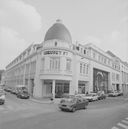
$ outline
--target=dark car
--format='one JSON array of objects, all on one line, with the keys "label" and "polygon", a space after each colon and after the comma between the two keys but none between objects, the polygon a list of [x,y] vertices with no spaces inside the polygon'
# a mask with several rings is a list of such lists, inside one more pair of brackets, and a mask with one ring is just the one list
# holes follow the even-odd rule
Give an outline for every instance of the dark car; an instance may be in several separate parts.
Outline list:
[{"label": "dark car", "polygon": [[15,89],[14,87],[11,91],[11,93],[16,95],[17,93],[16,87]]},{"label": "dark car", "polygon": [[72,98],[68,97],[70,98],[65,98],[61,99],[60,103],[58,104],[60,105],[58,105],[61,110],[65,110],[75,112],[77,110],[82,109],[86,109],[89,102],[88,101],[88,100],[78,97],[70,97]]},{"label": "dark car", "polygon": [[25,99],[29,99],[29,93],[26,91],[18,91],[16,95],[17,95],[17,98]]},{"label": "dark car", "polygon": [[6,92],[11,92],[12,91],[12,87],[8,87],[6,88],[5,89]]},{"label": "dark car", "polygon": [[118,96],[123,96],[123,92],[119,91],[118,92]]},{"label": "dark car", "polygon": [[99,100],[106,99],[106,95],[103,91],[99,91],[98,93],[97,91],[98,99]]},{"label": "dark car", "polygon": [[0,87],[0,105],[5,103],[5,93],[4,89],[1,89]]},{"label": "dark car", "polygon": [[106,95],[104,94],[98,94],[98,100],[106,99]]}]

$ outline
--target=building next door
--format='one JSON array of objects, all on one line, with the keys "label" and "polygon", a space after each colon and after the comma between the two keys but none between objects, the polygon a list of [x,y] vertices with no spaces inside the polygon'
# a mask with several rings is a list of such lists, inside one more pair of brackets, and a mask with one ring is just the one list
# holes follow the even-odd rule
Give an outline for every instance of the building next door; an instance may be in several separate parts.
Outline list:
[{"label": "building next door", "polygon": [[94,68],[93,71],[93,90],[94,92],[103,91],[106,93],[107,93],[108,89],[108,72],[107,72],[97,69]]},{"label": "building next door", "polygon": [[64,94],[69,94],[69,86],[70,82],[68,81],[57,80],[55,84],[55,98],[59,98],[63,97]]}]

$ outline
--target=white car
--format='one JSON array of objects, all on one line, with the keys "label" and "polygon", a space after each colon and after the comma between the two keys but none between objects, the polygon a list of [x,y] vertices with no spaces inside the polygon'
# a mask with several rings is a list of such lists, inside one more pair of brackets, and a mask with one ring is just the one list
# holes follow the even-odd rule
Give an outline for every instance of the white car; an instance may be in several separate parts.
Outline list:
[{"label": "white car", "polygon": [[91,94],[87,94],[84,98],[88,100],[89,102],[98,100],[98,95],[95,93],[89,93]]},{"label": "white car", "polygon": [[111,97],[116,97],[120,94],[116,91],[110,91],[110,93],[108,93],[108,96]]}]

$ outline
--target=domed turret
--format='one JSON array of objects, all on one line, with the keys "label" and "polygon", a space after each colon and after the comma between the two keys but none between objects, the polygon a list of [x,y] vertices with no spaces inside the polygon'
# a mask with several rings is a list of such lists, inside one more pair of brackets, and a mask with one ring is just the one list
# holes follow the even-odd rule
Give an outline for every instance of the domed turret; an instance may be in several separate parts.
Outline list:
[{"label": "domed turret", "polygon": [[57,20],[55,24],[54,23],[52,27],[50,27],[45,36],[44,41],[53,40],[53,39],[57,39],[70,43],[72,42],[72,39],[70,33],[66,27],[62,24],[61,20]]}]

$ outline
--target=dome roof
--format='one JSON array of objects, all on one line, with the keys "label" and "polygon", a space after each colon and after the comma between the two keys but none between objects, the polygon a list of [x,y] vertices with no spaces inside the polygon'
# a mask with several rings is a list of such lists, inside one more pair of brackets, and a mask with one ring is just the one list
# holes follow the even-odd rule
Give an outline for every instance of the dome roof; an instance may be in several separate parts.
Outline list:
[{"label": "dome roof", "polygon": [[72,42],[72,39],[70,33],[66,27],[62,24],[60,20],[56,20],[58,21],[56,23],[52,25],[53,26],[49,28],[45,36],[44,41],[56,39],[62,40],[67,42],[70,43]]}]

